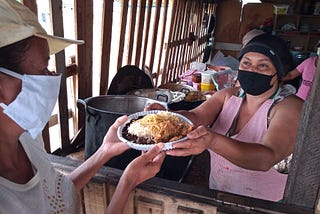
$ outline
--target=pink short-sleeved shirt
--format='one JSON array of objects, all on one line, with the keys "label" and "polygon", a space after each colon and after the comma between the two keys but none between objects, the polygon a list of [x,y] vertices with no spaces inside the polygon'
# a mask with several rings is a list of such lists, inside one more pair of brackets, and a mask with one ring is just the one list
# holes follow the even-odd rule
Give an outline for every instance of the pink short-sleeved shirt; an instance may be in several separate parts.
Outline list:
[{"label": "pink short-sleeved shirt", "polygon": [[304,100],[307,98],[310,92],[312,86],[316,68],[316,64],[317,56],[316,57],[312,57],[305,60],[300,64],[296,68],[302,76],[302,82],[300,86],[296,95]]}]

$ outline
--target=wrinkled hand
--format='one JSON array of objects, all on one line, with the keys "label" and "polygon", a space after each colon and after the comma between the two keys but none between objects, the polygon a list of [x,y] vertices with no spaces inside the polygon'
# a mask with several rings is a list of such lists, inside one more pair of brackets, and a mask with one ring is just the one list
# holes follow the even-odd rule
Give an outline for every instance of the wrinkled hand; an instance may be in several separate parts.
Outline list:
[{"label": "wrinkled hand", "polygon": [[164,145],[160,143],[155,146],[149,151],[144,153],[140,156],[134,159],[126,168],[122,176],[123,179],[130,183],[132,188],[133,188],[137,185],[155,176],[159,171],[163,162],[165,157],[165,153],[162,149]]},{"label": "wrinkled hand", "polygon": [[127,119],[128,116],[124,115],[124,116],[119,117],[109,129],[105,136],[103,140],[103,142],[99,149],[102,150],[103,150],[103,154],[108,154],[112,157],[116,156],[122,153],[130,148],[128,145],[121,141],[119,139],[117,136],[117,131],[119,126],[123,124]]},{"label": "wrinkled hand", "polygon": [[189,133],[188,133],[187,137],[188,139],[187,140],[178,142],[173,145],[174,149],[166,151],[166,154],[174,156],[183,156],[196,155],[201,153],[205,150],[208,149],[210,144],[213,140],[214,134],[210,129],[203,126],[199,126],[194,130]]}]

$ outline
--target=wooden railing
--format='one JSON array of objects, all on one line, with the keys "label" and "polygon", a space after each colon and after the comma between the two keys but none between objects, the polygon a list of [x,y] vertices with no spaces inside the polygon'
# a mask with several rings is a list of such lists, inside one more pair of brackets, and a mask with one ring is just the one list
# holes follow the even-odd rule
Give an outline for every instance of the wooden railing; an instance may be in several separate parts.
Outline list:
[{"label": "wooden railing", "polygon": [[[265,213],[291,213],[300,214],[313,213],[312,209],[291,205],[255,199],[246,197],[208,189],[203,187],[178,182],[155,177],[138,186],[131,194],[128,201],[126,203],[125,214],[144,213],[161,213],[165,214],[198,213],[204,214],[227,213],[233,214],[242,213],[250,214]],[[121,170],[108,167],[103,167],[96,175],[83,189],[81,193],[83,213],[90,214],[104,213],[111,199],[122,172]],[[57,156],[51,156],[51,160],[57,170],[67,174],[82,162]]]}]

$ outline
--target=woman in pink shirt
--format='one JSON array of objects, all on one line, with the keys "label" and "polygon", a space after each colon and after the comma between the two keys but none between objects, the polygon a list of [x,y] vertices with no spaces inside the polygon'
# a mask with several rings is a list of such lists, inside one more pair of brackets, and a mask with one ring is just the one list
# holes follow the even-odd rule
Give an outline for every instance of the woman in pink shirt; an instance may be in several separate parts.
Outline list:
[{"label": "woman in pink shirt", "polygon": [[[266,200],[277,201],[282,199],[286,183],[287,175],[277,171],[275,166],[293,153],[303,101],[280,87],[282,78],[290,69],[288,63],[290,54],[284,41],[274,36],[264,34],[254,38],[248,45],[241,50],[238,77],[241,87],[232,87],[221,90],[212,95],[208,100],[198,107],[189,111],[178,111],[193,121],[195,129],[187,135],[188,140],[174,144],[175,149],[165,152],[169,155],[180,156],[197,155],[207,149],[210,153],[211,169],[209,179],[209,188]],[[147,109],[160,108],[154,104]]]},{"label": "woman in pink shirt", "polygon": [[[288,73],[283,79],[285,81],[291,80],[296,78],[297,77],[302,75],[302,81],[296,94],[299,97],[304,100],[306,100],[311,90],[316,69],[319,57],[320,56],[314,56],[316,57],[311,57],[305,60],[300,64],[293,70]],[[319,41],[315,48],[316,52],[320,45],[320,41]]]}]

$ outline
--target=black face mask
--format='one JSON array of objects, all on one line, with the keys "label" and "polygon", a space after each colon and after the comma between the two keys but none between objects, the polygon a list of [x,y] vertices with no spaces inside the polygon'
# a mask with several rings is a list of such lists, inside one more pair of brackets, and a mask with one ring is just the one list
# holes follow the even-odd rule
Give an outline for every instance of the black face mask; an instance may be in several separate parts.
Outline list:
[{"label": "black face mask", "polygon": [[239,70],[238,73],[238,79],[240,83],[241,87],[244,91],[246,93],[255,96],[259,95],[265,92],[271,88],[272,88],[272,85],[270,85],[271,79],[277,74],[272,75],[268,75],[262,74],[256,72],[252,72],[243,70]]}]

